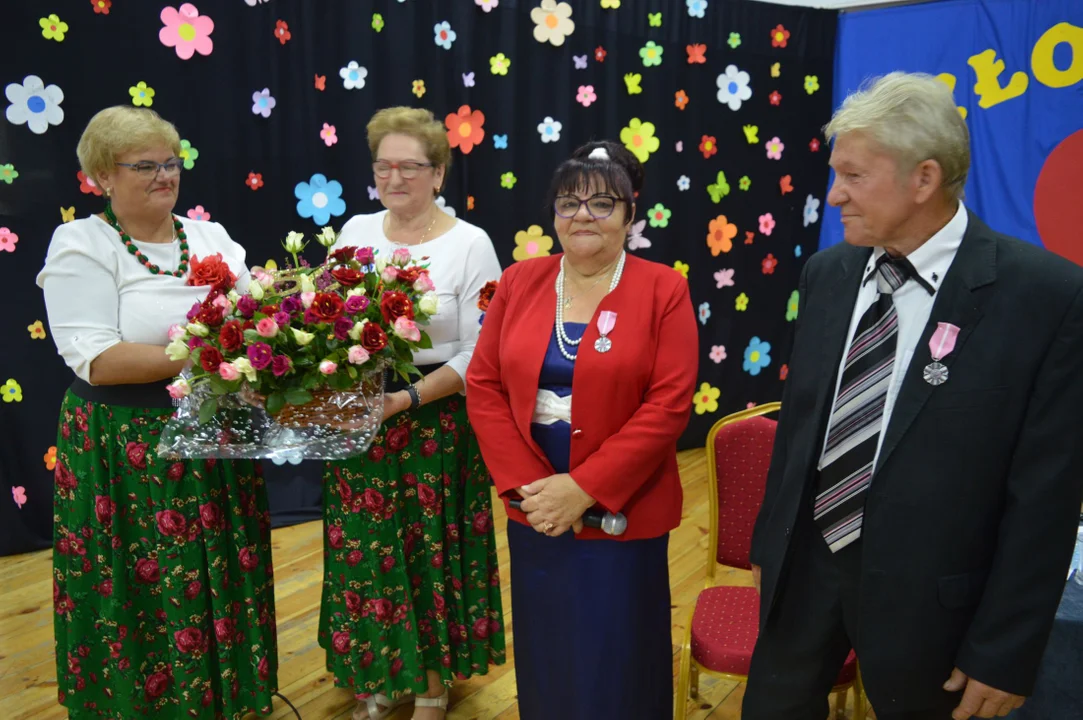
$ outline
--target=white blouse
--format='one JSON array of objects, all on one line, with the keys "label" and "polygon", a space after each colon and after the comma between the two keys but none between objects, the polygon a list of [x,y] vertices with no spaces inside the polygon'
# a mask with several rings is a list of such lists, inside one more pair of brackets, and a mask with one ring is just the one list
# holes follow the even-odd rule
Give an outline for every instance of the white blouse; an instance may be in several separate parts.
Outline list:
[{"label": "white blouse", "polygon": [[453,368],[465,382],[466,370],[478,338],[481,312],[477,306],[480,290],[487,282],[498,280],[502,271],[491,240],[484,230],[459,219],[448,232],[427,242],[411,246],[394,245],[382,231],[386,210],[377,213],[353,216],[343,227],[334,249],[345,246],[372,247],[383,257],[387,258],[399,247],[406,247],[415,259],[428,258],[430,274],[439,299],[438,313],[423,328],[432,340],[433,348],[416,351],[413,357],[416,365],[443,363]]},{"label": "white blouse", "polygon": [[[168,342],[168,328],[175,323],[183,323],[192,305],[205,299],[210,287],[186,285],[186,278],[151,274],[125,247],[115,229],[94,215],[58,226],[49,245],[44,267],[35,281],[43,289],[50,329],[59,353],[78,377],[89,382],[90,365],[97,356],[117,343],[126,342],[166,346]],[[187,238],[190,256],[201,259],[219,252],[238,278],[237,289],[242,293],[249,281],[244,248],[232,240],[220,224],[180,218]],[[148,243],[133,239],[138,248],[150,261],[166,271],[176,270],[180,261],[180,243]]]}]

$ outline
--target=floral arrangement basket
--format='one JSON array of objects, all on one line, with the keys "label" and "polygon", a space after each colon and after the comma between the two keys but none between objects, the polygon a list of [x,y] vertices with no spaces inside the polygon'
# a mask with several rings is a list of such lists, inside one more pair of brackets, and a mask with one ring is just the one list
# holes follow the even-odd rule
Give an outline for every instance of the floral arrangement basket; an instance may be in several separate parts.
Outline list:
[{"label": "floral arrangement basket", "polygon": [[244,293],[215,284],[205,300],[190,309],[186,325],[173,325],[166,351],[172,360],[189,359],[184,372],[167,387],[178,408],[162,433],[157,453],[166,458],[268,458],[278,463],[308,459],[339,459],[365,453],[383,422],[384,373],[394,373],[406,379],[419,373],[411,361],[414,350],[431,347],[431,340],[421,329],[437,311],[437,297],[426,264],[416,262],[404,247],[383,258],[370,247],[345,247],[331,251],[338,238],[332,228],[326,228],[315,238],[329,250],[325,262],[313,267],[297,256],[308,243],[300,233],[291,232],[283,243],[293,262],[284,269],[255,267]]}]

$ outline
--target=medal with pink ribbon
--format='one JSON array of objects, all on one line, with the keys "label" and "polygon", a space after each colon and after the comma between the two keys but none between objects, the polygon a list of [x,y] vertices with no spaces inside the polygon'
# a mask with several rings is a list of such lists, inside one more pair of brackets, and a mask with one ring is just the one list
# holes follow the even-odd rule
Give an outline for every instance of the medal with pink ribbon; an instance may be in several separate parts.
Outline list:
[{"label": "medal with pink ribbon", "polygon": [[610,311],[602,311],[599,315],[597,323],[597,327],[600,336],[593,345],[598,353],[607,353],[612,347],[612,342],[607,336],[614,329],[617,318],[617,313]]},{"label": "medal with pink ribbon", "polygon": [[940,362],[946,356],[954,350],[960,328],[953,324],[941,322],[937,324],[937,329],[930,339],[929,344],[932,360],[924,369],[923,374],[925,381],[934,386],[939,386],[948,380],[949,376],[948,368]]}]

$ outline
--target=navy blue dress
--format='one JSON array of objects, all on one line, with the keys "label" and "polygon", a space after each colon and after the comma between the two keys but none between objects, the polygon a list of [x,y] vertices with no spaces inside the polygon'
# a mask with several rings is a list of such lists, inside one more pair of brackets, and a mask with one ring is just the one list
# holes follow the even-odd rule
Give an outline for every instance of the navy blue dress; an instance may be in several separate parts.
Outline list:
[{"label": "navy blue dress", "polygon": [[[668,536],[623,542],[614,540],[577,540],[571,531],[559,537],[548,537],[519,522],[508,521],[514,632],[514,652],[520,718],[524,720],[671,720],[673,709],[671,616],[668,568]],[[558,474],[567,472],[570,458],[570,425],[562,421],[549,425],[533,424],[532,434]],[[574,364],[561,355],[553,332],[541,372],[539,386],[563,397],[571,394]],[[587,325],[565,322],[565,331],[573,340],[582,336]],[[583,345],[583,352],[595,352]]]}]

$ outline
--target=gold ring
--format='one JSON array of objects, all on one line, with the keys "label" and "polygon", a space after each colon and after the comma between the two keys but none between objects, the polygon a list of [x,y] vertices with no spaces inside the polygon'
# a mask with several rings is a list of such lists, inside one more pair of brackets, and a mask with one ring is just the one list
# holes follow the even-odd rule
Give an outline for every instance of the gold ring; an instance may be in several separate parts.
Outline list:
[{"label": "gold ring", "polygon": [[554,524],[550,522],[545,525],[544,531],[547,535],[555,526]]}]

